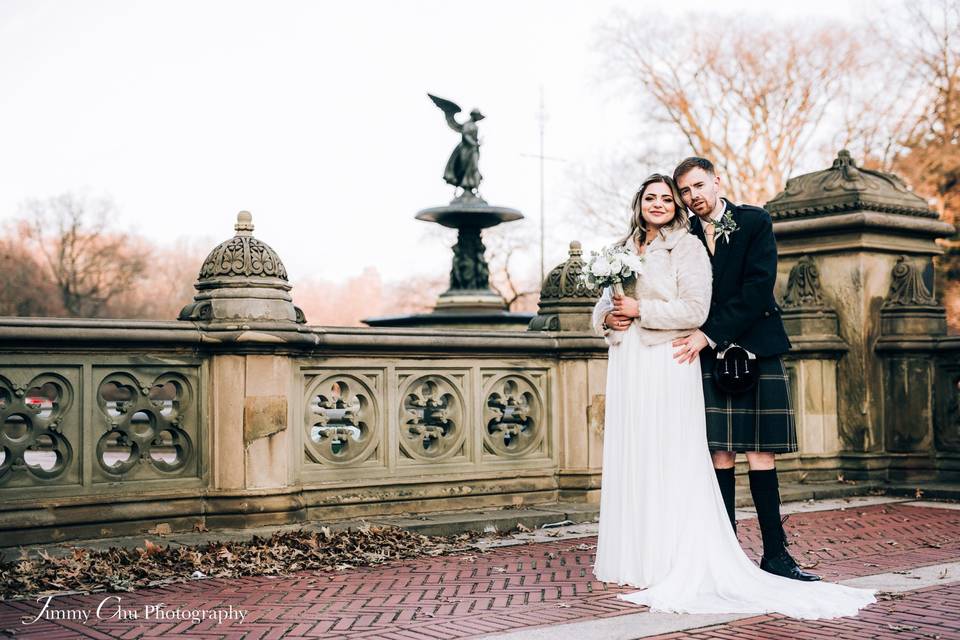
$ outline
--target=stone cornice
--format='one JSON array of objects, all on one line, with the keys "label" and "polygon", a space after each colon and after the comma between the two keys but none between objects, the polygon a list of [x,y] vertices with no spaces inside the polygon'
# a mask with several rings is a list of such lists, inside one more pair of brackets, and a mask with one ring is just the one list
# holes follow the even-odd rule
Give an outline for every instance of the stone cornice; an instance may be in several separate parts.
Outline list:
[{"label": "stone cornice", "polygon": [[783,220],[830,215],[862,210],[869,210],[891,214],[936,219],[938,215],[923,198],[912,191],[901,178],[895,175],[858,167],[848,151],[841,150],[830,168],[790,178],[784,190],[768,202],[766,207],[774,220]]}]

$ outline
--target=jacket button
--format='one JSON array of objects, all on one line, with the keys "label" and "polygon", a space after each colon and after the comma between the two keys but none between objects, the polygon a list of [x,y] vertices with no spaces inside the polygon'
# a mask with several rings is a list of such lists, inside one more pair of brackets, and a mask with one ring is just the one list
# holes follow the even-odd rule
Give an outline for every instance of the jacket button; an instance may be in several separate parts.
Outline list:
[{"label": "jacket button", "polygon": [[770,316],[770,312],[769,311],[765,311],[764,314],[765,317],[769,317]]}]

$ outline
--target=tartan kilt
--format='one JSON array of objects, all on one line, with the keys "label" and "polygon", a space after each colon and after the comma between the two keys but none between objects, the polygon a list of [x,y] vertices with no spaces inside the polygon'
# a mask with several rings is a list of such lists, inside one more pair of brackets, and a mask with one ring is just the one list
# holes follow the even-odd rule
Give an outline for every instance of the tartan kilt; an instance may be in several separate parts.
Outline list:
[{"label": "tartan kilt", "polygon": [[781,358],[777,356],[758,358],[759,378],[755,389],[736,395],[726,394],[716,387],[713,378],[714,367],[716,359],[714,350],[708,347],[701,351],[700,361],[702,372],[706,417],[708,446],[711,451],[733,451],[737,452],[758,451],[778,453],[789,453],[798,451],[795,415],[790,401],[789,380]]}]

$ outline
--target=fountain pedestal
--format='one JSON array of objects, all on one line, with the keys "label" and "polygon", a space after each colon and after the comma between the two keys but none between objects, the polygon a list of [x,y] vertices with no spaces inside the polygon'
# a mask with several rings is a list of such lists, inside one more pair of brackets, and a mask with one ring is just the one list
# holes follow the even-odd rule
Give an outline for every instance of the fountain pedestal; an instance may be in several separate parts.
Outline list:
[{"label": "fountain pedestal", "polygon": [[534,314],[510,312],[505,301],[490,285],[488,265],[484,256],[485,250],[481,235],[483,229],[524,218],[517,209],[490,205],[476,194],[466,192],[445,206],[423,209],[416,215],[417,219],[438,224],[458,230],[457,242],[454,246],[449,289],[439,296],[434,309],[431,313],[379,317],[363,320],[367,325],[375,327],[444,327],[470,329],[492,329],[523,330]]}]

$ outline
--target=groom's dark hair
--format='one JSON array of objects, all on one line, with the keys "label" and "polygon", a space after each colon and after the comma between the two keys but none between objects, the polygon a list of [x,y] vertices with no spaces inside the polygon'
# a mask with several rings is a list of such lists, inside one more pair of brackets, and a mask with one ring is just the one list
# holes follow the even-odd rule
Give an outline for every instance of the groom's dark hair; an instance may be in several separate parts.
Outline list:
[{"label": "groom's dark hair", "polygon": [[674,182],[676,182],[684,175],[695,168],[700,168],[712,175],[716,175],[714,165],[709,160],[699,157],[693,156],[685,159],[677,165],[673,173]]}]

